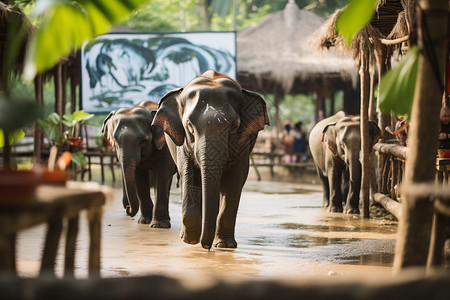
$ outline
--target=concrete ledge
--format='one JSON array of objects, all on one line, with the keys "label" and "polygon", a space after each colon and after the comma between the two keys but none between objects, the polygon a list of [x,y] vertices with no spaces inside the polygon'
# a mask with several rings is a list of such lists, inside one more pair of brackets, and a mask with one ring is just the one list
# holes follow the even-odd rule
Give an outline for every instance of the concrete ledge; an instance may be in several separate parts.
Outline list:
[{"label": "concrete ledge", "polygon": [[65,279],[43,278],[36,279],[26,278],[14,278],[0,277],[1,299],[129,299],[249,299],[331,299],[335,300],[344,299],[372,299],[376,300],[399,299],[447,299],[450,294],[450,277],[448,273],[442,273],[424,277],[422,270],[419,272],[407,273],[382,279],[376,277],[370,282],[356,280],[352,281],[347,278],[330,277],[307,280],[302,279],[296,282],[260,281],[229,282],[219,281],[204,287],[191,288],[176,279],[160,276],[130,277],[118,278],[69,280]]}]

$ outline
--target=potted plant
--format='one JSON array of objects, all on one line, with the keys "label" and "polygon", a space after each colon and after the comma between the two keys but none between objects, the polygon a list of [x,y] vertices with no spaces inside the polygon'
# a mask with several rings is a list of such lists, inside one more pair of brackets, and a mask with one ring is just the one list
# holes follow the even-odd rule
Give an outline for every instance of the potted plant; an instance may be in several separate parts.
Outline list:
[{"label": "potted plant", "polygon": [[[95,115],[83,111],[83,110],[73,112],[72,114],[64,114],[62,118],[55,112],[50,114],[45,118],[38,119],[37,123],[40,128],[44,130],[45,135],[52,145],[55,145],[59,147],[61,151],[68,149],[72,154],[71,161],[84,168],[87,164],[87,162],[82,152],[78,151],[79,148],[82,144],[82,137],[75,135],[77,127],[82,124],[98,126],[99,125],[87,121]],[[64,131],[60,131],[61,125],[64,125],[67,129]]]}]

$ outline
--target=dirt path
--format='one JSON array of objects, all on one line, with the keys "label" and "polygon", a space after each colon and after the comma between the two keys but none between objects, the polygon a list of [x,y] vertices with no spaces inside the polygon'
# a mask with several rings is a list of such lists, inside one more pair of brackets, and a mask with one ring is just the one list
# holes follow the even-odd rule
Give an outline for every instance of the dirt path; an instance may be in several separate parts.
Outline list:
[{"label": "dirt path", "polygon": [[[137,224],[137,219],[127,217],[121,205],[122,190],[118,188],[113,189],[113,199],[105,207],[102,228],[102,256],[101,273],[102,277],[138,276],[156,274],[166,275],[195,283],[204,283],[213,278],[229,280],[254,279],[289,279],[308,278],[322,276],[355,277],[391,276],[396,234],[396,223],[379,220],[366,220],[359,217],[328,213],[320,207],[321,201],[321,192],[318,186],[279,182],[260,182],[249,180],[246,185],[241,201],[236,228],[237,249],[214,249],[208,252],[197,245],[189,245],[182,242],[179,237],[179,231],[181,227],[181,204],[179,190],[173,187],[171,197],[170,210],[172,221],[172,229],[151,229],[145,225]],[[19,275],[26,277],[36,276],[39,268],[39,263],[46,226],[39,226],[20,233],[17,246]],[[76,262],[76,278],[83,278],[87,277],[87,248],[88,242],[87,223],[81,221]],[[61,255],[58,255],[57,274],[62,275]],[[62,247],[58,253],[63,253]]]}]

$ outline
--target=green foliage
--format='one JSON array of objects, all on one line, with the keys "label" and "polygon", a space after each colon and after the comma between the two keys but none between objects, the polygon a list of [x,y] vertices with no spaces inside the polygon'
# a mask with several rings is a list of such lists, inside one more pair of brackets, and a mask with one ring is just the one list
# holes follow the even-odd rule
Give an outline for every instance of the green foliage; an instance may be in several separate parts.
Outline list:
[{"label": "green foliage", "polygon": [[336,27],[339,33],[345,38],[346,42],[350,45],[353,37],[356,33],[368,23],[374,13],[377,0],[352,0],[345,9],[339,16],[336,22]]},{"label": "green foliage", "polygon": [[383,112],[387,113],[391,111],[398,116],[403,116],[408,120],[410,119],[412,106],[414,97],[415,87],[418,70],[419,48],[416,46],[410,49],[402,59],[398,65],[387,72],[383,77],[380,83],[379,108]]},{"label": "green foliage", "polygon": [[[279,105],[280,122],[282,124],[287,120],[291,121],[292,125],[302,120],[303,124],[303,129],[307,130],[310,122],[315,113],[315,102],[312,95],[285,95],[283,101]],[[267,95],[263,97],[266,101],[269,118],[272,127],[276,125],[275,122],[276,107],[272,100],[274,95]]]},{"label": "green foliage", "polygon": [[71,51],[80,48],[83,42],[100,34],[107,32],[113,25],[121,22],[130,14],[142,4],[148,2],[148,0],[80,0],[76,1],[58,0],[42,0],[37,2],[32,15],[42,20],[37,28],[30,43],[30,49],[27,53],[26,63],[24,72],[25,78],[32,79],[36,73],[42,72],[50,68],[56,64],[62,56],[68,55]]},{"label": "green foliage", "polygon": [[[8,137],[9,139],[9,144],[12,145],[19,140],[25,137],[25,133],[22,128],[18,129],[17,129],[10,133]],[[2,129],[0,129],[0,148],[3,148],[5,144],[5,138],[4,133]]]},{"label": "green foliage", "polygon": [[72,153],[71,161],[76,164],[82,167],[83,168],[85,168],[87,165],[88,164],[86,159],[82,152],[75,152],[77,153]]},{"label": "green foliage", "polygon": [[[99,125],[95,123],[90,123],[87,121],[95,115],[87,113],[82,110],[79,111],[76,111],[71,114],[64,114],[62,118],[55,112],[48,115],[48,117],[36,120],[37,124],[41,129],[45,131],[47,138],[53,143],[60,146],[67,144],[67,138],[74,135],[74,130],[78,124],[85,124],[97,126]],[[61,123],[69,129],[62,133],[61,134],[60,126]]]}]

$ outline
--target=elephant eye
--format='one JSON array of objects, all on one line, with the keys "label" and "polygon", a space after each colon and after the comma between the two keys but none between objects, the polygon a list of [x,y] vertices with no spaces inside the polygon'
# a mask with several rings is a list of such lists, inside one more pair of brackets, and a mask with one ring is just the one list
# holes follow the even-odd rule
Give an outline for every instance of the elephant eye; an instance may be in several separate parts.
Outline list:
[{"label": "elephant eye", "polygon": [[194,134],[194,128],[191,122],[189,120],[186,122],[186,126],[190,134]]}]

